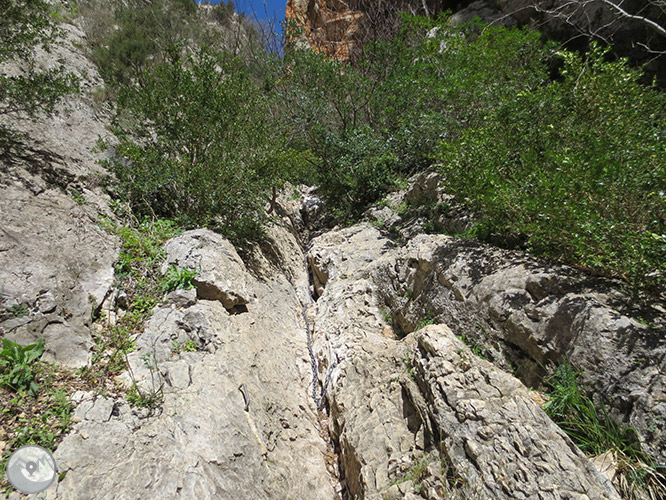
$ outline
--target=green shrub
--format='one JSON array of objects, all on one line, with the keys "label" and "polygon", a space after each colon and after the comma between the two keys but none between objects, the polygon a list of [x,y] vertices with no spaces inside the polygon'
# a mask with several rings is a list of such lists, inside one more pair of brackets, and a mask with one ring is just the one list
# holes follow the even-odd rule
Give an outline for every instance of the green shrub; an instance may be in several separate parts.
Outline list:
[{"label": "green shrub", "polygon": [[666,151],[663,135],[666,128],[666,98],[663,93],[640,84],[641,72],[628,67],[625,61],[607,62],[607,51],[594,46],[586,58],[566,51],[559,54],[563,61],[562,80],[516,94],[497,107],[482,126],[465,131],[460,140],[443,144],[438,158],[451,190],[483,215],[481,237],[495,233],[525,235],[529,250],[584,268],[624,278],[637,288],[663,289],[666,279]]},{"label": "green shrub", "polygon": [[[159,0],[152,2],[141,0],[132,0],[126,4],[118,4],[113,14],[117,29],[110,30],[103,38],[98,41],[93,51],[93,57],[107,83],[116,86],[140,82],[143,72],[147,69],[164,61],[168,54],[168,47],[186,38],[199,38],[193,31],[197,25],[195,21],[196,3],[190,0]],[[96,16],[95,11],[88,16]]]},{"label": "green shrub", "polygon": [[184,224],[204,225],[215,228],[237,242],[256,237],[266,216],[264,206],[270,199],[270,189],[281,185],[289,166],[284,164],[284,143],[278,130],[269,127],[267,97],[261,93],[249,75],[247,66],[227,53],[203,50],[183,58],[174,47],[169,60],[144,74],[144,86],[124,87],[119,102],[126,112],[118,117],[116,131],[121,142],[115,151],[125,159],[112,164],[121,196],[129,201],[135,213],[175,219]]},{"label": "green shrub", "polygon": [[544,381],[549,388],[549,399],[542,408],[548,415],[574,442],[583,451],[590,456],[603,454],[608,451],[612,451],[618,461],[618,476],[615,481],[615,485],[624,498],[635,500],[646,498],[661,498],[665,493],[666,478],[652,465],[650,460],[640,449],[634,428],[622,427],[615,423],[604,409],[598,409],[592,401],[581,390],[578,381],[580,373],[566,360]]},{"label": "green shrub", "polygon": [[418,17],[404,17],[404,30],[397,38],[370,43],[364,48],[363,57],[354,65],[345,65],[309,51],[294,50],[286,54],[286,72],[278,89],[285,105],[281,119],[294,140],[316,155],[314,177],[339,219],[355,219],[370,205],[398,186],[403,178],[430,165],[434,153],[441,140],[452,141],[470,127],[481,123],[501,103],[517,93],[537,88],[548,80],[548,62],[553,50],[542,43],[537,32],[490,27],[483,30],[476,24],[453,28],[442,19],[435,21]]},{"label": "green shrub", "polygon": [[0,375],[0,384],[17,392],[26,391],[32,396],[36,396],[38,388],[35,378],[35,373],[32,366],[34,362],[38,360],[44,352],[44,339],[39,339],[36,343],[25,346],[22,346],[7,339],[3,339],[3,348],[0,352],[0,368],[3,372]]},{"label": "green shrub", "polygon": [[[41,0],[0,0],[0,11],[2,15],[0,19],[0,63],[17,62],[23,73],[9,77],[4,73],[0,75],[0,115],[22,112],[33,116],[39,111],[52,112],[56,103],[65,95],[78,91],[78,80],[72,73],[67,73],[63,65],[47,70],[40,71],[34,63],[34,47],[39,46],[49,50],[50,45],[56,42],[59,31],[51,20],[49,3]],[[7,135],[8,131],[3,124],[0,128],[0,134]]]}]

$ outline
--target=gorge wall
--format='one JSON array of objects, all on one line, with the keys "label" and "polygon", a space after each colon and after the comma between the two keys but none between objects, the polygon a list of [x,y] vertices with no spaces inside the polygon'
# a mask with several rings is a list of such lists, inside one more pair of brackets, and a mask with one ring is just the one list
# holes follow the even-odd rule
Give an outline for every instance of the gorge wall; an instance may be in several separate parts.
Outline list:
[{"label": "gorge wall", "polygon": [[540,30],[546,38],[559,41],[574,49],[585,49],[591,39],[612,45],[620,56],[628,57],[637,65],[643,65],[647,74],[656,76],[662,85],[666,82],[666,65],[663,57],[666,50],[666,12],[661,2],[653,0],[642,2],[607,2],[600,0],[567,2],[558,0],[437,0],[348,0],[288,0],[285,13],[286,20],[299,30],[297,41],[331,57],[346,60],[356,53],[366,40],[396,33],[396,17],[399,12],[435,16],[443,12],[451,12],[451,23],[458,25],[476,18],[506,26],[527,26]]}]

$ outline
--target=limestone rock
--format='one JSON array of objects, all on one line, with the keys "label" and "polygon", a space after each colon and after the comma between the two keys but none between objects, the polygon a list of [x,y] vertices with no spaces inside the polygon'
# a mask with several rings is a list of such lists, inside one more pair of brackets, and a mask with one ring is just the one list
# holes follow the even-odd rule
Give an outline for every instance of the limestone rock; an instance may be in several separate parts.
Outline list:
[{"label": "limestone rock", "polygon": [[[380,257],[385,251],[393,246],[391,242],[382,236],[379,231],[368,224],[362,224],[338,231],[332,231],[314,239],[312,243],[312,248],[308,255],[308,265],[312,271],[316,294],[321,295],[330,278],[344,279],[359,277],[353,273],[363,268],[367,264]],[[354,251],[350,252],[351,247]]]},{"label": "limestone rock", "polygon": [[[419,404],[419,414],[433,423],[434,437],[446,452],[451,474],[457,475],[464,484],[461,490],[476,498],[525,498],[536,497],[557,499],[564,498],[582,498],[583,491],[591,498],[619,500],[619,496],[610,483],[531,399],[525,388],[518,380],[476,356],[444,325],[431,325],[416,333],[417,345],[413,360],[415,380],[428,405]],[[409,383],[409,391],[413,391],[414,385]]]},{"label": "limestone rock", "polygon": [[398,11],[437,15],[443,7],[437,2],[431,0],[421,1],[382,2],[376,1],[364,2],[350,2],[343,0],[288,0],[286,7],[285,16],[287,22],[294,22],[302,31],[298,39],[290,41],[301,47],[309,47],[316,51],[337,59],[346,60],[352,57],[359,46],[373,35],[379,34],[385,36],[387,27],[393,26]]},{"label": "limestone rock", "polygon": [[619,499],[612,486],[531,399],[523,385],[516,379],[477,357],[444,326],[433,326],[400,339],[388,325],[379,290],[386,285],[375,278],[377,270],[397,265],[401,253],[371,225],[360,225],[326,233],[313,241],[308,257],[314,276],[327,276],[314,310],[314,347],[318,360],[320,382],[330,375],[331,382],[327,389],[334,437],[339,443],[341,468],[351,498],[417,498],[417,493],[432,498],[526,498],[539,494],[544,498],[583,498],[578,492],[589,490],[596,498]]},{"label": "limestone rock", "polygon": [[[307,389],[311,376],[298,291],[281,271],[265,268],[260,279],[252,275],[229,244],[210,232],[196,231],[182,235],[166,244],[172,262],[182,266],[200,262],[204,280],[229,295],[251,297],[246,311],[228,310],[216,295],[200,298],[195,304],[177,304],[170,302],[156,308],[144,332],[136,340],[137,350],[129,355],[131,373],[128,382],[136,381],[144,395],[156,390],[163,392],[162,407],[152,412],[116,400],[107,422],[108,402],[81,402],[76,412],[82,419],[55,452],[55,459],[66,476],[57,486],[57,499],[117,498],[167,499],[172,498],[335,499],[335,489],[324,460],[330,449],[319,433],[320,425]],[[275,227],[272,234],[282,231],[273,243],[291,241],[283,250],[298,248],[293,235],[283,228]],[[190,340],[198,347],[194,352],[175,348]],[[304,273],[303,254],[296,260],[302,268],[289,273],[294,276]]]},{"label": "limestone rock", "polygon": [[[108,198],[101,189],[100,179],[107,174],[98,163],[99,155],[94,150],[98,137],[108,137],[109,117],[94,107],[90,95],[101,83],[97,70],[80,48],[85,36],[78,28],[70,24],[62,26],[65,33],[62,43],[54,44],[50,55],[39,50],[35,62],[44,69],[52,68],[61,57],[69,69],[79,73],[84,94],[68,98],[59,105],[54,116],[34,121],[26,117],[2,115],[2,124],[14,133],[0,160],[0,335],[25,345],[43,337],[47,343],[44,359],[79,368],[88,362],[92,339],[90,331],[92,309],[104,301],[113,281],[113,265],[118,249],[117,239],[98,225],[101,216],[109,217]],[[18,68],[3,68],[10,73]]]},{"label": "limestone rock", "polygon": [[237,306],[243,306],[249,303],[252,297],[247,289],[246,280],[247,271],[245,265],[231,243],[220,235],[209,230],[203,229],[196,229],[184,233],[180,236],[169,241],[165,246],[167,257],[162,268],[163,274],[171,264],[184,269],[196,270],[198,274],[193,280],[199,299],[216,300],[222,303],[226,309],[230,310]]},{"label": "limestone rock", "polygon": [[[469,240],[463,240],[442,235],[419,235],[412,240],[393,258],[387,258],[377,267],[374,277],[387,308],[392,311],[395,324],[404,333],[412,332],[425,317],[445,322],[459,335],[465,335],[469,342],[476,344],[499,366],[514,370],[527,385],[538,384],[545,365],[552,367],[566,358],[583,372],[581,380],[599,404],[604,404],[616,421],[635,428],[645,449],[660,460],[666,460],[666,429],[662,424],[666,419],[666,406],[663,399],[666,341],[662,333],[665,327],[658,304],[647,304],[642,311],[634,311],[634,300],[620,291],[618,284],[606,280],[587,277],[564,266],[547,266],[524,253],[501,250]],[[650,328],[635,319],[633,315],[655,318]]]},{"label": "limestone rock", "polygon": [[364,15],[360,11],[351,9],[348,4],[341,0],[288,0],[285,15],[287,22],[292,21],[299,27],[303,28],[303,33],[298,43],[302,46],[310,46],[314,50],[339,59],[347,59],[355,44],[354,36],[359,28],[359,19]]}]

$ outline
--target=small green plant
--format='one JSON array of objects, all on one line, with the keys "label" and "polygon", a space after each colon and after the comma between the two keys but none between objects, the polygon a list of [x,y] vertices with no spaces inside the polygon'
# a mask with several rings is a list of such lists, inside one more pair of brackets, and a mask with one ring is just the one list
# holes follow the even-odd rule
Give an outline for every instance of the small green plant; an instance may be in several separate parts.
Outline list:
[{"label": "small green plant", "polygon": [[3,440],[5,444],[0,461],[0,490],[8,494],[12,489],[4,477],[4,472],[9,455],[23,445],[36,444],[53,451],[61,439],[71,429],[73,406],[69,395],[79,387],[77,378],[72,372],[38,360],[33,366],[36,379],[38,379],[42,388],[35,398],[23,391],[9,397],[8,391],[1,391],[3,398],[3,404],[0,410],[0,429],[4,430]]},{"label": "small green plant", "polygon": [[419,330],[424,327],[435,323],[437,317],[429,312],[424,315],[424,316],[415,328],[415,331]]},{"label": "small green plant", "polygon": [[390,311],[383,308],[379,310],[380,314],[385,322],[390,325],[392,325],[393,321],[393,319],[392,315]]},{"label": "small green plant", "polygon": [[412,482],[414,490],[417,494],[420,494],[422,487],[421,483],[429,474],[428,468],[431,462],[426,455],[415,461],[408,471],[393,484],[400,484],[408,481]]},{"label": "small green plant", "polygon": [[549,395],[550,399],[544,404],[543,409],[557,425],[561,427],[584,452],[590,455],[600,455],[611,450],[618,460],[619,478],[616,485],[625,498],[632,499],[647,498],[660,498],[666,493],[664,476],[652,465],[650,459],[640,449],[636,439],[636,431],[630,427],[622,427],[615,423],[604,409],[598,409],[592,401],[583,393],[578,382],[581,372],[575,369],[569,361],[565,360],[545,381],[550,390]]},{"label": "small green plant", "polygon": [[[127,398],[128,402],[133,406],[147,408],[153,410],[161,406],[163,399],[163,387],[161,383],[158,384],[157,378],[159,377],[157,360],[154,351],[141,356],[140,358],[143,362],[145,367],[149,369],[151,376],[151,388],[148,390],[142,390],[134,380],[128,393]],[[130,370],[130,375],[133,380],[133,376]]]},{"label": "small green plant", "polygon": [[162,284],[162,288],[163,292],[168,293],[180,289],[190,289],[194,288],[193,280],[198,274],[198,270],[184,269],[179,268],[175,265],[171,265],[165,274],[163,283]]},{"label": "small green plant", "polygon": [[409,377],[413,380],[415,380],[413,359],[411,354],[408,350],[408,352],[406,352],[403,358],[403,365],[405,368]]},{"label": "small green plant", "polygon": [[28,305],[24,303],[20,303],[22,304],[16,304],[9,308],[9,312],[12,317],[19,318],[26,316],[28,313]]},{"label": "small green plant", "polygon": [[485,353],[484,346],[468,338],[466,334],[462,334],[457,336],[461,341],[467,345],[472,353],[479,358],[487,360],[488,359]]},{"label": "small green plant", "polygon": [[157,391],[142,391],[135,382],[131,387],[127,395],[127,400],[133,407],[148,408],[152,410],[157,408],[162,404],[163,398],[163,394],[161,390]]},{"label": "small green plant", "polygon": [[4,372],[0,377],[0,384],[9,388],[17,392],[26,391],[33,396],[37,395],[38,386],[34,380],[35,376],[32,365],[44,353],[44,339],[39,339],[36,343],[25,346],[22,346],[7,339],[3,339],[3,348],[0,352],[0,369]]},{"label": "small green plant", "polygon": [[181,352],[194,352],[198,350],[198,347],[195,341],[189,340],[181,344],[177,342],[173,341],[172,344],[172,353],[177,354]]},{"label": "small green plant", "polygon": [[69,191],[69,195],[71,199],[79,205],[83,205],[87,202],[84,196],[78,189],[74,188],[70,188]]}]

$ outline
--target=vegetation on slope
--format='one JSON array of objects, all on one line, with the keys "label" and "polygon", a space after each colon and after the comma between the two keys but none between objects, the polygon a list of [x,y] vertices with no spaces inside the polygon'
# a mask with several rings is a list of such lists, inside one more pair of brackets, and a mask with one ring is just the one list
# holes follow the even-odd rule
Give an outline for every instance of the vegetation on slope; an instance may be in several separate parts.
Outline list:
[{"label": "vegetation on slope", "polygon": [[603,408],[599,409],[590,398],[586,396],[579,385],[578,378],[581,374],[566,359],[545,381],[549,391],[548,400],[542,407],[552,420],[566,432],[581,450],[590,456],[602,457],[604,466],[613,470],[614,485],[623,498],[634,500],[663,498],[666,493],[666,477],[651,462],[650,458],[641,451],[633,428],[617,425]]},{"label": "vegetation on slope", "polygon": [[[216,42],[215,32],[201,28],[195,4],[189,0],[148,2],[136,0],[114,8],[94,42],[93,54],[113,96],[118,96],[114,129],[120,141],[110,166],[114,176],[113,195],[129,202],[136,216],[167,217],[183,225],[208,225],[238,242],[259,237],[274,190],[287,181],[317,183],[338,221],[351,222],[414,173],[438,164],[450,192],[481,216],[472,234],[484,240],[503,233],[531,252],[625,280],[635,290],[663,291],[666,280],[666,101],[663,92],[642,83],[642,72],[595,45],[588,54],[576,54],[543,42],[537,32],[472,24],[451,28],[445,19],[403,18],[403,29],[395,38],[368,43],[353,65],[332,61],[309,51],[290,47],[283,58],[257,50],[248,35],[249,50],[239,50],[239,37],[225,49]],[[24,76],[0,76],[0,112],[51,110],[59,97],[76,89],[75,81],[61,69],[33,72],[32,46],[52,41],[55,33],[47,4],[37,0],[0,0],[0,63],[20,59],[28,70]],[[130,291],[130,314],[102,339],[94,352],[101,370],[83,373],[90,384],[103,387],[110,377],[124,369],[124,355],[133,347],[130,340],[158,299],[159,286],[154,259],[173,228],[158,223],[121,230],[125,243],[121,258],[135,263],[119,262],[118,274]],[[48,444],[68,428],[71,409],[54,394],[49,397],[58,419],[44,420],[36,435],[46,433]],[[240,32],[227,3],[213,11],[213,19]],[[31,396],[20,390],[3,415],[19,422],[15,403]],[[135,254],[134,241],[151,241],[148,252]],[[578,404],[582,417],[597,411],[584,400]],[[2,376],[9,376],[16,364],[4,363]],[[573,417],[565,415],[561,424],[570,425]],[[81,3],[91,9],[94,0]]]},{"label": "vegetation on slope", "polygon": [[[471,24],[455,28],[440,20],[404,17],[402,32],[392,39],[367,43],[360,59],[351,66],[308,51],[289,47],[283,59],[252,50],[240,58],[226,51],[207,47],[204,38],[191,44],[164,33],[152,38],[165,41],[157,64],[154,57],[115,71],[129,78],[108,77],[120,95],[117,129],[121,142],[115,167],[119,194],[138,211],[214,227],[237,241],[258,237],[272,189],[288,180],[316,183],[338,221],[356,221],[368,207],[404,183],[407,177],[436,163],[446,178],[447,189],[481,216],[471,235],[496,242],[498,233],[531,252],[599,273],[624,279],[635,290],[659,291],[666,283],[666,101],[663,92],[640,83],[642,73],[598,46],[582,56],[543,42],[537,32]],[[126,46],[144,45],[142,34],[134,41],[129,30],[123,34]],[[113,34],[107,47],[112,47],[120,31]]]}]

